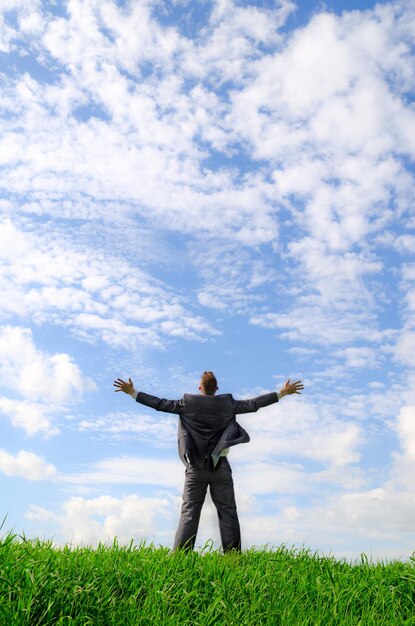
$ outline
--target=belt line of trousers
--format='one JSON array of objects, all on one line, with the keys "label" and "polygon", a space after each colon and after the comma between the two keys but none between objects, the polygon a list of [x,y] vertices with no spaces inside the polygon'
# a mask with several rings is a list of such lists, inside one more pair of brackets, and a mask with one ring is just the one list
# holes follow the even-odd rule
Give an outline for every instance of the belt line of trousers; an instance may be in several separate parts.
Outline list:
[{"label": "belt line of trousers", "polygon": [[172,550],[181,549],[194,550],[201,512],[209,484],[211,498],[217,510],[222,547],[224,552],[232,550],[241,551],[241,542],[240,527],[237,513],[231,467],[226,457],[220,457],[218,464],[214,469],[211,458],[206,458],[204,468],[187,467],[185,471],[185,481],[182,499],[181,515]]}]

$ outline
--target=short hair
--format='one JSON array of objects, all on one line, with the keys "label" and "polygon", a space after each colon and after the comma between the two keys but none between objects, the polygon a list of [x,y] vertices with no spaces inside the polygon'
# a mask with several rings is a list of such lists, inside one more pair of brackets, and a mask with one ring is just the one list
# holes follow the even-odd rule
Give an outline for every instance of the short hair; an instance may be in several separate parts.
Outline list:
[{"label": "short hair", "polygon": [[205,394],[210,395],[214,395],[214,394],[218,388],[217,383],[217,379],[212,371],[205,371],[201,378],[200,385]]}]

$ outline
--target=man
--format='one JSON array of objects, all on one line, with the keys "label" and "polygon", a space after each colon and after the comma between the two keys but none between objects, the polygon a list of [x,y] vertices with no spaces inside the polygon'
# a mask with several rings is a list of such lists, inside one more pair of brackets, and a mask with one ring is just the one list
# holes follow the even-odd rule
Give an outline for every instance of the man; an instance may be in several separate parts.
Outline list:
[{"label": "man", "polygon": [[254,412],[261,408],[276,402],[286,395],[299,394],[304,387],[300,380],[292,383],[289,378],[279,392],[272,392],[249,400],[235,400],[231,394],[215,395],[218,388],[216,378],[212,371],[205,371],[201,378],[199,389],[200,394],[185,394],[182,399],[176,401],[163,399],[135,390],[131,379],[127,382],[121,379],[114,380],[115,392],[122,391],[131,396],[138,402],[159,411],[178,414],[180,417],[178,427],[178,440],[179,456],[186,467],[181,516],[173,546],[174,550],[181,548],[189,550],[194,548],[200,516],[208,485],[210,486],[210,493],[217,510],[222,545],[224,552],[241,549],[240,529],[235,500],[232,472],[227,456],[231,446],[248,442],[250,438],[247,432],[236,422],[235,415]]}]

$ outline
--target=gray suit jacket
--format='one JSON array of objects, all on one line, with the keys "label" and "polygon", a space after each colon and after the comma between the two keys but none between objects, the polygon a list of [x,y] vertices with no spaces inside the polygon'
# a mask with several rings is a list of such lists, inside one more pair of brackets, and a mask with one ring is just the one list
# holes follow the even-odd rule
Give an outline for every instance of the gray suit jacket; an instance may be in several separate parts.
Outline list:
[{"label": "gray suit jacket", "polygon": [[212,456],[214,467],[218,462],[222,450],[241,443],[249,442],[250,438],[247,432],[236,422],[235,415],[238,414],[255,412],[260,408],[270,405],[278,401],[278,393],[272,392],[249,400],[235,400],[231,394],[226,394],[211,396],[199,394],[185,394],[181,400],[166,400],[139,391],[136,401],[156,410],[180,415],[178,430],[178,449],[180,458],[186,467],[202,468],[206,456]]}]

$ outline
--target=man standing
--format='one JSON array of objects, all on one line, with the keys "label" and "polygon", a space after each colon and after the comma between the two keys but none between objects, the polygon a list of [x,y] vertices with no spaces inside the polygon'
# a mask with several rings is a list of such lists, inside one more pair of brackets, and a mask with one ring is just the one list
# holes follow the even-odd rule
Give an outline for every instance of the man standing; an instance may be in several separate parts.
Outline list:
[{"label": "man standing", "polygon": [[188,550],[194,548],[200,516],[208,485],[210,486],[210,493],[217,510],[223,551],[241,550],[241,542],[240,529],[235,500],[232,472],[227,456],[230,447],[250,440],[248,433],[236,422],[235,415],[254,412],[276,402],[286,395],[299,394],[304,387],[300,380],[293,383],[288,379],[280,392],[272,392],[249,400],[235,400],[231,394],[215,395],[218,388],[216,378],[212,371],[205,371],[201,378],[199,389],[200,394],[185,394],[181,400],[166,400],[135,390],[131,378],[127,382],[121,379],[114,380],[115,392],[122,391],[131,396],[137,401],[156,410],[179,415],[178,434],[178,443],[179,455],[186,468],[180,521],[175,537],[173,549],[183,548]]}]

